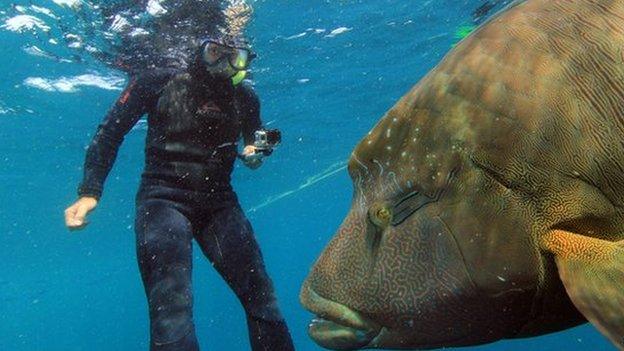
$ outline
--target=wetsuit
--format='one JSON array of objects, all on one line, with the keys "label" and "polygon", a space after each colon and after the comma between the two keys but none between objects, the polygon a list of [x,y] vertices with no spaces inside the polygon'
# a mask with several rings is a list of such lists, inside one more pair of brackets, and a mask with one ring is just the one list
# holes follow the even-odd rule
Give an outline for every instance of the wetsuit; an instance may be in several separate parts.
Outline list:
[{"label": "wetsuit", "polygon": [[251,88],[243,84],[237,85],[173,70],[157,70],[134,77],[100,125],[87,151],[83,180],[78,189],[79,195],[100,198],[104,181],[112,166],[123,137],[144,114],[148,114],[148,129],[146,141],[146,163],[136,201],[136,242],[138,262],[148,301],[152,351],[183,351],[199,349],[193,323],[191,278],[192,258],[192,239],[196,240],[203,252],[236,294],[245,309],[252,350],[293,350],[291,338],[277,305],[273,287],[265,269],[262,256],[250,226],[230,185],[230,177],[237,154],[237,145],[241,135],[246,144],[252,143],[253,132],[261,127],[258,99]]}]

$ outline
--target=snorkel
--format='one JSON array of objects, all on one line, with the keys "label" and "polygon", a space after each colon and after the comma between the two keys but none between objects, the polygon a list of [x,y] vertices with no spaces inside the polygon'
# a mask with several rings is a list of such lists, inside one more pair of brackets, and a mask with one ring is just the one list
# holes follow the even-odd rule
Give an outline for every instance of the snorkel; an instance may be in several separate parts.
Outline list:
[{"label": "snorkel", "polygon": [[245,78],[247,74],[247,71],[245,70],[241,71],[238,72],[238,73],[231,77],[232,84],[235,86],[241,83]]}]

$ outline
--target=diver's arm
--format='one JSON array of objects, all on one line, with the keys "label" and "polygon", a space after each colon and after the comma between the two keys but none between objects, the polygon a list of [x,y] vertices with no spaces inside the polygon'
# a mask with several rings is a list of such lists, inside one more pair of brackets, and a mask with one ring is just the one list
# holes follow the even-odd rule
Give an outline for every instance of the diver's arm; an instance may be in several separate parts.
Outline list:
[{"label": "diver's arm", "polygon": [[83,178],[78,188],[79,199],[65,210],[65,223],[71,229],[80,229],[86,225],[85,216],[96,207],[103,190],[104,182],[112,167],[117,155],[118,150],[125,136],[140,118],[144,114],[152,108],[166,76],[162,73],[155,72],[132,78],[128,85],[98,127],[97,131],[89,146],[85,157]]},{"label": "diver's arm", "polygon": [[242,87],[243,91],[243,96],[241,100],[242,135],[245,145],[254,145],[254,135],[255,131],[262,129],[262,122],[260,116],[260,102],[258,97],[252,89],[251,87]]},{"label": "diver's arm", "polygon": [[103,184],[115,160],[120,145],[125,135],[145,112],[145,106],[142,100],[143,90],[138,84],[138,79],[133,77],[124,91],[98,127],[96,133],[88,147],[85,158],[83,178],[78,188],[79,199],[65,210],[65,224],[70,230],[81,229],[87,224],[85,216],[96,207],[103,190]]},{"label": "diver's arm", "polygon": [[83,178],[78,188],[78,196],[83,197],[88,196],[97,199],[101,197],[104,182],[114,163],[119,148],[125,136],[145,112],[146,108],[144,101],[146,88],[142,87],[139,78],[132,78],[125,89],[98,127],[97,131],[88,147],[85,158]]},{"label": "diver's arm", "polygon": [[242,122],[242,136],[245,146],[242,153],[242,158],[244,165],[251,169],[256,169],[262,165],[262,153],[257,153],[254,144],[254,132],[262,128],[262,122],[260,116],[260,103],[257,96],[251,87],[243,86],[243,94],[241,106]]}]

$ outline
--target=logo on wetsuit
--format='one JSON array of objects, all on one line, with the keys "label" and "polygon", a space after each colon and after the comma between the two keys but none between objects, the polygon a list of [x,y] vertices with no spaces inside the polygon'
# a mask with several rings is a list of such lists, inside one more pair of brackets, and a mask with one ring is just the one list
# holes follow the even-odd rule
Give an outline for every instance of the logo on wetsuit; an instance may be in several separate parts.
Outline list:
[{"label": "logo on wetsuit", "polygon": [[214,103],[216,102],[212,101],[208,101],[201,105],[196,111],[196,115],[201,116],[206,116],[212,113],[221,113],[223,112],[220,107]]}]

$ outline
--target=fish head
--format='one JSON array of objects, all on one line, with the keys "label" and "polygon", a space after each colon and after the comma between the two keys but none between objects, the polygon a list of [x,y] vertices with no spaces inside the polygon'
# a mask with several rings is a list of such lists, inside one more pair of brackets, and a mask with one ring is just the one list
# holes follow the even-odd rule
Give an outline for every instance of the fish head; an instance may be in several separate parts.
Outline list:
[{"label": "fish head", "polygon": [[[493,340],[522,324],[522,320],[511,318],[497,324],[495,316],[514,302],[530,309],[537,273],[533,271],[535,257],[526,241],[526,229],[533,224],[522,203],[512,204],[502,195],[506,190],[475,165],[479,159],[470,138],[458,137],[459,124],[432,111],[415,109],[409,94],[390,110],[353,151],[348,168],[354,189],[351,208],[343,222],[314,265],[301,290],[300,298],[303,305],[318,316],[310,325],[308,334],[321,346],[332,349],[385,348],[427,348],[464,345]],[[504,207],[511,211],[502,216]]]}]

